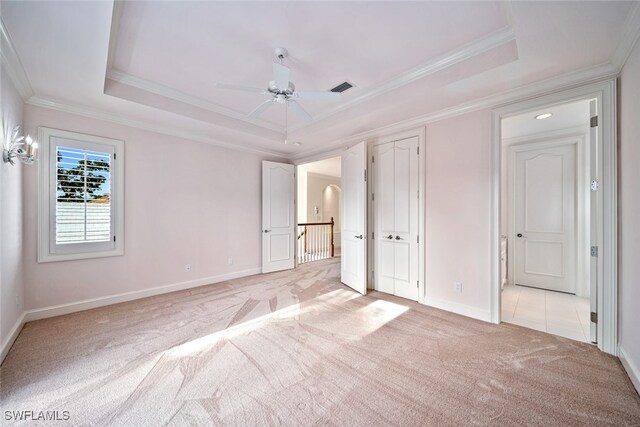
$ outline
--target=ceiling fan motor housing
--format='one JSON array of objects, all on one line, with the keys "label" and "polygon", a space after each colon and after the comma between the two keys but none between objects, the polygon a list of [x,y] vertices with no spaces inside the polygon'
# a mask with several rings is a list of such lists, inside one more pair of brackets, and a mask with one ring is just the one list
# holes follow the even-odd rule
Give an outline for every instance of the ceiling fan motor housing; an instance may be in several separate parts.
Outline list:
[{"label": "ceiling fan motor housing", "polygon": [[269,84],[268,90],[271,94],[276,95],[280,95],[278,94],[284,95],[288,98],[292,96],[295,91],[295,85],[291,82],[290,81],[286,90],[280,90],[277,85],[275,81],[270,81]]}]

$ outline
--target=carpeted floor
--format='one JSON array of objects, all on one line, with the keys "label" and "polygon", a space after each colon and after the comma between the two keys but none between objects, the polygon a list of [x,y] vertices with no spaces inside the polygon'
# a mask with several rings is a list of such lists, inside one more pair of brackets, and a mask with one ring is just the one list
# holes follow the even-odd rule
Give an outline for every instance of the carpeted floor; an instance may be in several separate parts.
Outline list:
[{"label": "carpeted floor", "polygon": [[[2,425],[10,425],[5,411],[68,411],[68,424],[151,426],[160,425],[301,425],[323,424],[346,426],[379,425],[640,425],[640,400],[618,360],[589,345],[508,324],[495,326],[378,293],[360,296],[339,283],[339,259],[303,265],[295,271],[256,276],[26,324],[0,370]],[[50,424],[66,425],[62,420]]]}]

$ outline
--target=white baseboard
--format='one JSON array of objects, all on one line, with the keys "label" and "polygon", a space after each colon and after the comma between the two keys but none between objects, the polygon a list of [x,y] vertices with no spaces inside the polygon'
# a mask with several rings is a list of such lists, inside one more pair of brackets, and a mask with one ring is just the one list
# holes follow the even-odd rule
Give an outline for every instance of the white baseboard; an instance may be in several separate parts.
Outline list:
[{"label": "white baseboard", "polygon": [[622,346],[619,345],[618,348],[619,357],[621,362],[636,390],[640,395],[640,371],[634,363],[627,355],[624,350]]},{"label": "white baseboard", "polygon": [[24,322],[33,321],[86,310],[139,299],[197,287],[261,273],[261,267],[230,273],[183,282],[152,288],[85,300],[76,302],[25,311],[24,316]]},{"label": "white baseboard", "polygon": [[491,322],[491,314],[489,310],[483,310],[463,304],[458,303],[445,300],[437,299],[426,297],[424,304],[428,306],[440,309],[462,315],[468,317],[488,322]]},{"label": "white baseboard", "polygon": [[17,320],[14,326],[10,332],[8,336],[2,344],[0,351],[0,363],[3,362],[11,347],[15,341],[23,327],[25,322],[25,313],[23,312]]}]

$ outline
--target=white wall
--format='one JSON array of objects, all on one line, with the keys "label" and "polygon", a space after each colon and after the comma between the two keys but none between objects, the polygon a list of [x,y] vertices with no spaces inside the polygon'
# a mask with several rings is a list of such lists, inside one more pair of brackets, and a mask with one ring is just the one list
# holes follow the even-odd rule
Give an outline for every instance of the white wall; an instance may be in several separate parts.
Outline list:
[{"label": "white wall", "polygon": [[297,194],[296,202],[297,210],[297,223],[303,223],[307,222],[307,185],[308,165],[298,165],[296,169],[297,189],[296,188]]},{"label": "white wall", "polygon": [[[22,315],[24,299],[23,286],[23,266],[22,262],[23,246],[23,205],[22,174],[24,166],[19,163],[13,166],[0,161],[0,312],[0,343],[4,351],[12,331]],[[1,87],[0,91],[2,135],[2,144],[7,144],[8,139],[15,126],[22,123],[23,102],[3,67],[0,71]]]},{"label": "white wall", "polygon": [[[257,273],[261,263],[261,156],[189,141],[37,107],[25,106],[24,122],[32,134],[39,125],[125,140],[125,181],[124,256],[63,262],[36,263],[37,168],[29,168],[24,175],[25,203],[25,243],[25,307],[30,310],[201,279],[210,280],[234,273],[242,274]],[[191,272],[185,272],[185,264],[191,264]],[[233,265],[228,265],[228,258],[233,258]]]},{"label": "white wall", "polygon": [[629,362],[625,367],[631,366],[635,372],[635,386],[640,392],[640,311],[638,307],[640,300],[640,265],[639,261],[640,247],[640,104],[640,43],[637,43],[623,69],[620,80],[620,106],[619,115],[620,119],[619,182],[619,221],[618,225],[619,249],[619,342],[624,354],[620,354]]},{"label": "white wall", "polygon": [[[340,178],[333,177],[312,173],[308,173],[307,178],[307,217],[310,222],[326,222],[330,220],[330,217],[325,217],[323,209],[324,204],[323,193],[326,187],[330,185],[334,185],[341,188],[341,182]],[[320,212],[316,215],[314,209],[317,206]],[[335,220],[338,224],[339,219],[336,216]]]},{"label": "white wall", "polygon": [[[491,272],[491,181],[492,161],[491,156],[492,116],[490,110],[483,110],[426,125],[426,192],[425,196],[426,210],[426,236],[425,257],[426,279],[425,300],[427,304],[481,319],[490,320]],[[463,283],[463,293],[456,293],[453,286],[457,280]]]}]

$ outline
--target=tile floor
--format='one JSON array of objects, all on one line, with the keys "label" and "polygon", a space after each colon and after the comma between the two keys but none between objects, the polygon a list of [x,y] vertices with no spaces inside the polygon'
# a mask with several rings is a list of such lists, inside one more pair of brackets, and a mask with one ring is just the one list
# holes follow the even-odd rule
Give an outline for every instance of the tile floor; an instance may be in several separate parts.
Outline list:
[{"label": "tile floor", "polygon": [[521,286],[506,285],[502,293],[502,321],[561,336],[583,342],[590,342],[590,299],[552,291]]}]

